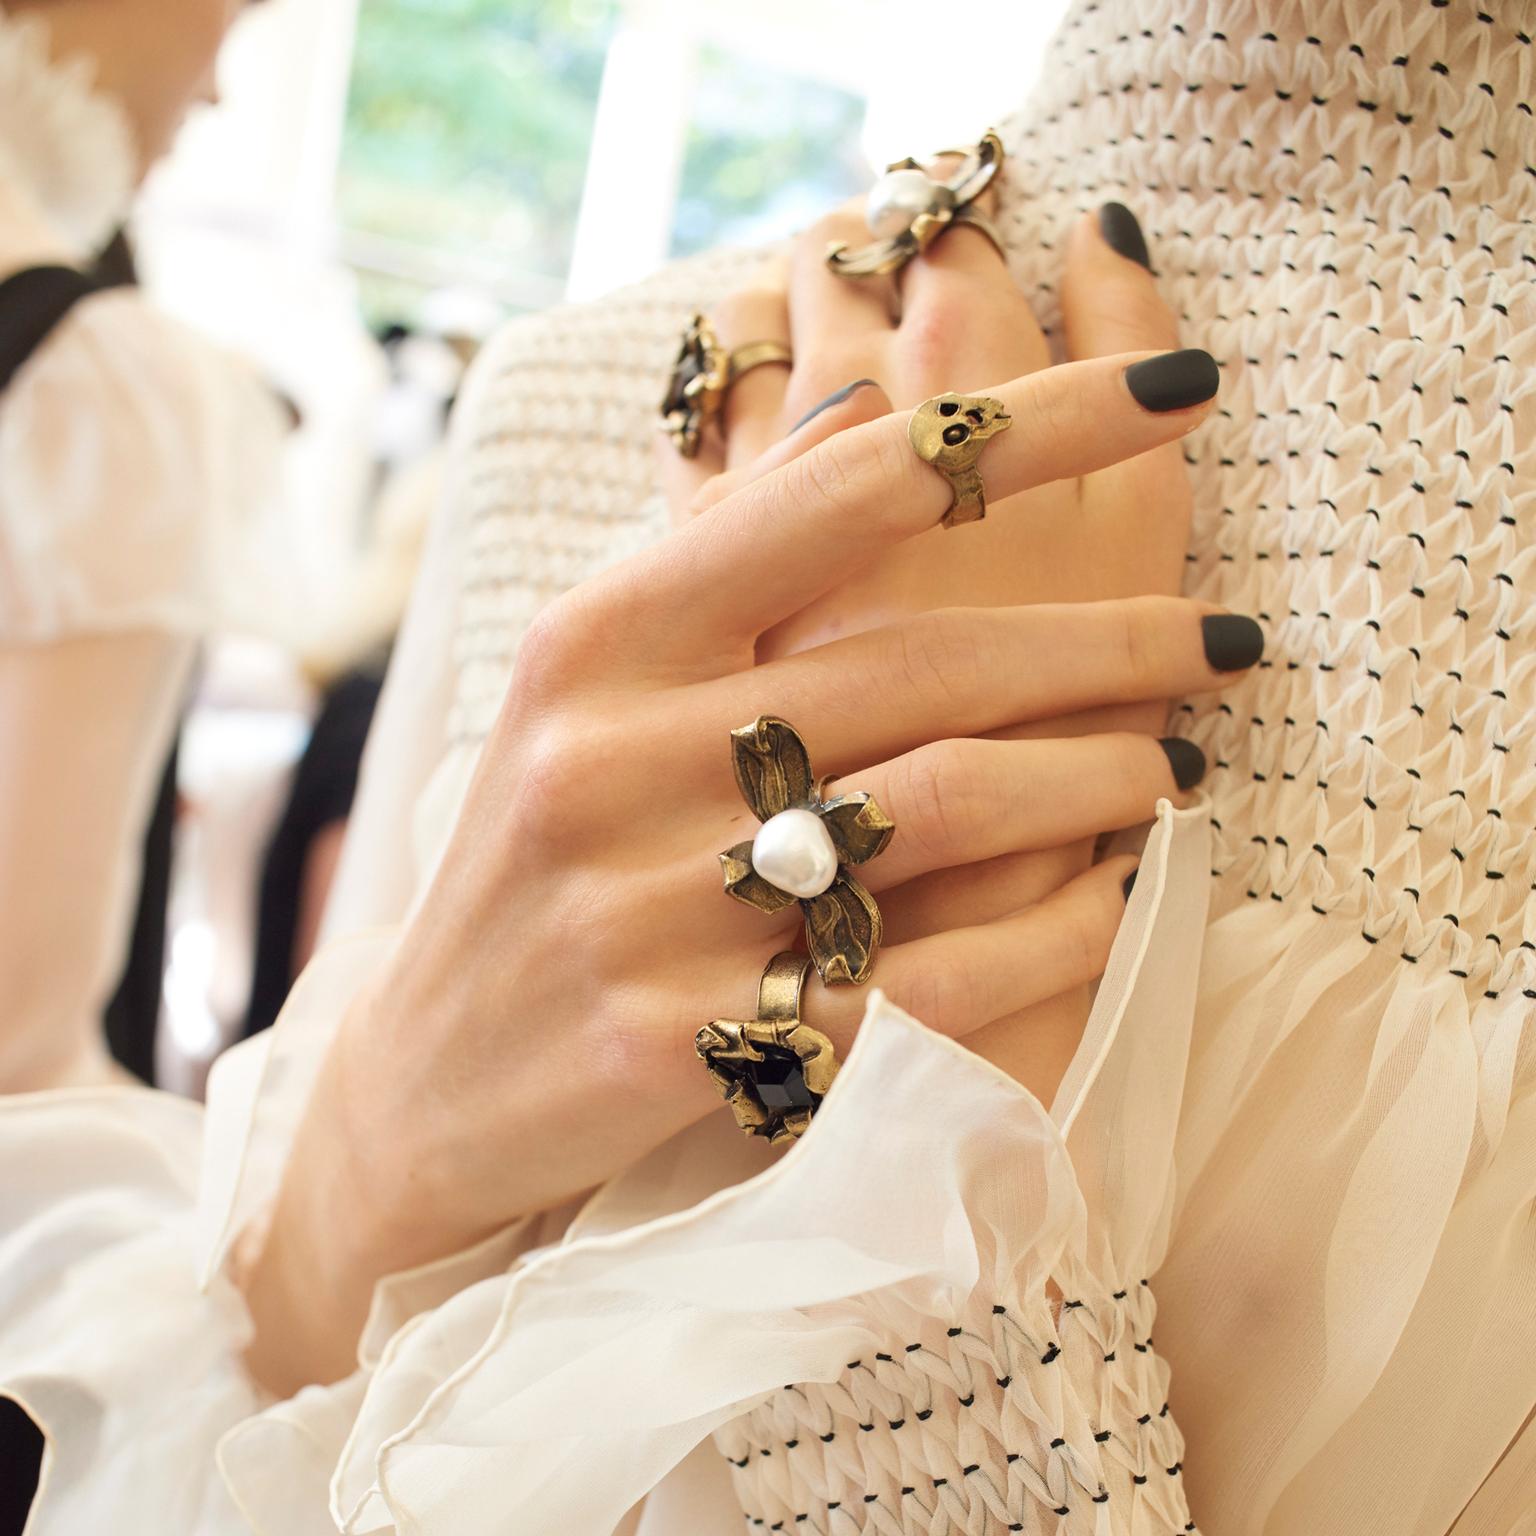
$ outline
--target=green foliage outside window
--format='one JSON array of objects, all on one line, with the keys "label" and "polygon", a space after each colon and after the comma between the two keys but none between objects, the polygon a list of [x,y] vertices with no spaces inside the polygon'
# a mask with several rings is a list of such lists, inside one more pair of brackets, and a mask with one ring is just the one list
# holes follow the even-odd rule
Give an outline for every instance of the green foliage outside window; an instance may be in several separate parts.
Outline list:
[{"label": "green foliage outside window", "polygon": [[618,9],[615,0],[361,0],[339,186],[340,218],[350,229],[437,251],[456,251],[497,264],[506,271],[560,280],[569,263],[606,47]]}]

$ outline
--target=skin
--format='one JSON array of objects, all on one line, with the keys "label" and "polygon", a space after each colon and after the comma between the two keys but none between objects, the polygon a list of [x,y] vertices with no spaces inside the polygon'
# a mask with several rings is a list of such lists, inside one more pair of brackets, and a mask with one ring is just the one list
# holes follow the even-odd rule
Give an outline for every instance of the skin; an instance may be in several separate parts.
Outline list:
[{"label": "skin", "polygon": [[141,174],[146,174],[170,149],[185,118],[194,105],[217,101],[216,62],[221,43],[247,0],[5,0],[8,14],[37,17],[47,24],[53,56],[57,59],[85,58],[93,65],[97,89],[116,97],[128,113],[139,149]]},{"label": "skin", "polygon": [[[830,393],[861,377],[877,381],[828,412],[841,427],[914,405],[947,389],[976,390],[978,381],[1045,370],[1053,358],[1033,313],[990,242],[973,230],[955,229],[893,279],[851,283],[827,273],[821,255],[833,239],[857,246],[866,238],[861,203],[836,210],[720,307],[713,319],[724,345],[769,337],[793,346],[795,367],[764,367],[747,374],[728,396],[724,433],[694,462],[666,452],[660,466],[676,522],[686,521],[786,456],[785,432]],[[1001,604],[1100,599],[1179,591],[1191,511],[1191,491],[1177,442],[1130,460],[1001,501],[992,496],[987,519],[959,534],[938,529],[881,554],[835,592],[813,601],[762,638],[759,655],[773,657],[950,603]],[[1072,230],[1060,284],[1064,353],[1072,360],[1136,349],[1170,349],[1180,345],[1175,317],[1159,297],[1153,273],[1109,248],[1091,214]],[[891,932],[916,936],[998,901],[1028,906],[1092,864],[1093,838],[1038,852],[1010,855],[893,893],[882,907]],[[1092,1000],[1086,986],[987,1025],[968,1043],[1048,1101],[1076,1049]],[[1113,729],[1162,734],[1167,705],[1157,700],[1109,711],[1012,726],[997,734],[1014,737]]]},{"label": "skin", "polygon": [[[859,872],[894,918],[876,973],[888,996],[936,1029],[971,1040],[1056,1002],[1080,1030],[1083,990],[1101,971],[1123,914],[1126,857],[1085,868],[1096,835],[1140,822],[1177,789],[1153,735],[1125,728],[1132,709],[1161,724],[1166,697],[1224,686],[1203,658],[1199,605],[1168,596],[1080,602],[1093,552],[1082,551],[1065,605],[1048,603],[1055,575],[975,601],[968,538],[1036,536],[1102,511],[1101,496],[1188,513],[1182,463],[1166,451],[1203,420],[1210,404],[1157,416],[1133,403],[1123,372],[1145,349],[991,382],[1016,424],[989,444],[981,462],[996,510],[981,527],[935,535],[948,487],[906,444],[906,413],[866,391],[775,443],[781,424],[848,378],[847,327],[822,316],[806,332],[803,381],[784,394],[734,470],[723,458],[688,488],[671,537],[550,605],[531,628],[445,857],[386,974],[348,1010],[323,1066],[274,1209],[240,1276],[256,1327],[251,1369],[279,1393],[348,1373],[374,1282],[591,1189],[703,1114],[724,1113],[691,1047],[699,1022],[749,1012],[763,958],[796,937],[798,909],[770,918],[723,898],[714,855],[754,829],[724,763],[725,731],[769,711],[794,721],[817,766],[873,793],[900,829],[888,852]],[[811,980],[803,1015],[845,1054],[866,1002],[864,992]],[[882,599],[870,568],[900,569],[923,544],[960,562],[936,562],[933,588]],[[926,331],[932,376],[973,387],[985,378],[945,360],[943,332]],[[1048,1096],[1061,1067],[1054,1053],[1023,1054],[1020,1079]],[[1117,481],[1095,478],[1130,460],[1140,467]]]}]

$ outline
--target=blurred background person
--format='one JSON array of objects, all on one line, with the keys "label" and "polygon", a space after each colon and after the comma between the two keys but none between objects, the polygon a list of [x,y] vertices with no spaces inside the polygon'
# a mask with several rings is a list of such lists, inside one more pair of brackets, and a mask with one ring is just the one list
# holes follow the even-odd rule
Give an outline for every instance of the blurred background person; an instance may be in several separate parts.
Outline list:
[{"label": "blurred background person", "polygon": [[[240,578],[241,552],[273,490],[288,414],[254,368],[220,350],[143,300],[122,243],[101,261],[147,171],[169,148],[189,108],[214,98],[215,55],[239,5],[230,0],[8,0],[0,14],[0,419],[0,866],[11,872],[0,939],[0,1091],[97,1081],[111,1076],[102,1030],[103,1012],[125,965],[139,887],[140,848],[157,799],[170,809],[165,766],[201,634],[214,620],[224,590]],[[150,1023],[157,1003],[157,920],[138,925],[149,943]],[[154,886],[164,893],[165,833],[153,841]]]}]

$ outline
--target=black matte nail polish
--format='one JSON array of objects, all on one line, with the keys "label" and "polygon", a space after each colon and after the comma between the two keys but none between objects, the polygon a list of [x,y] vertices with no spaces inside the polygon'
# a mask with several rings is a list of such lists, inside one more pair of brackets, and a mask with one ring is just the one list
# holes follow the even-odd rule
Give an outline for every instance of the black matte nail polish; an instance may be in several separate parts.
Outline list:
[{"label": "black matte nail polish", "polygon": [[791,428],[789,435],[798,430],[820,413],[844,401],[861,388],[876,383],[874,379],[864,378],[855,381],[834,392],[814,407]]},{"label": "black matte nail polish", "polygon": [[1183,409],[1210,400],[1219,388],[1219,373],[1215,361],[1208,352],[1198,349],[1185,349],[1161,354],[1130,365],[1124,375],[1128,387],[1136,402],[1149,411],[1165,412]]},{"label": "black matte nail polish", "polygon": [[1136,882],[1138,870],[1132,870],[1122,883],[1122,887],[1124,898],[1128,903]]},{"label": "black matte nail polish", "polygon": [[1119,254],[1150,270],[1150,259],[1145,239],[1138,221],[1130,209],[1119,202],[1108,202],[1100,208],[1098,218],[1100,233],[1107,244]]},{"label": "black matte nail polish", "polygon": [[1208,663],[1215,671],[1226,672],[1244,670],[1256,664],[1263,655],[1264,636],[1259,624],[1250,617],[1232,614],[1214,614],[1203,617],[1201,622],[1204,648]]},{"label": "black matte nail polish", "polygon": [[1204,778],[1207,768],[1205,753],[1194,743],[1184,738],[1163,738],[1159,743],[1168,759],[1177,787],[1181,790],[1191,789]]}]

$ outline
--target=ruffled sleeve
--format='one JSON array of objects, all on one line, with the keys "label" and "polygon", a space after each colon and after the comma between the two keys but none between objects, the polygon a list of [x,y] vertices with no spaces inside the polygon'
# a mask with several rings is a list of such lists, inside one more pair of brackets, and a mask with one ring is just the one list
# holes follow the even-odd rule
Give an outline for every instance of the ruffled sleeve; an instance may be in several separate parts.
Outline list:
[{"label": "ruffled sleeve", "polygon": [[[635,1503],[696,1520],[735,1506],[771,1528],[857,1501],[964,1522],[985,1506],[1020,1530],[1135,1532],[1183,1528],[1182,1445],[1166,1401],[1168,1371],[1153,1349],[1150,1275],[1161,1257],[1171,1182],[1168,1112],[1135,1113],[1137,1070],[1180,1074],[1189,1030],[1187,992],[1199,953],[1206,853],[1204,813],[1163,807],[1074,1072],[1050,1111],[1008,1077],[873,994],[856,1044],[811,1133],[776,1162],[713,1115],[610,1185],[569,1223],[522,1224],[468,1253],[380,1286],[355,1375],[280,1403],[261,1402],[238,1365],[247,1322],[222,1269],[230,1238],[268,1198],[328,1025],[390,938],[367,935],[321,955],[270,1038],[232,1052],[210,1094],[200,1198],[183,1170],[196,1160],[197,1110],[149,1094],[37,1099],[0,1107],[0,1153],[12,1167],[59,1149],[58,1177],[12,1201],[0,1325],[0,1385],[35,1411],[55,1445],[36,1530],[162,1531],[168,1504],[200,1512],[185,1528],[214,1533],[472,1533],[499,1530],[515,1505],[519,1536],[612,1532]],[[127,1488],[128,1430],[155,1422],[154,1478]],[[65,1273],[69,1291],[52,1297],[35,1277]],[[97,1326],[60,1330],[60,1308]],[[1123,1120],[1129,1143],[1102,1133]]]},{"label": "ruffled sleeve", "polygon": [[139,629],[197,633],[216,623],[270,625],[270,604],[282,594],[263,516],[275,495],[286,421],[275,398],[250,367],[156,310],[134,290],[115,290],[81,301],[22,369],[0,399],[0,642],[35,643],[77,634]]}]

